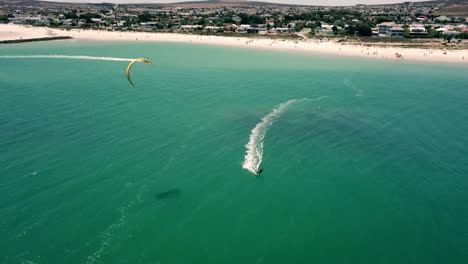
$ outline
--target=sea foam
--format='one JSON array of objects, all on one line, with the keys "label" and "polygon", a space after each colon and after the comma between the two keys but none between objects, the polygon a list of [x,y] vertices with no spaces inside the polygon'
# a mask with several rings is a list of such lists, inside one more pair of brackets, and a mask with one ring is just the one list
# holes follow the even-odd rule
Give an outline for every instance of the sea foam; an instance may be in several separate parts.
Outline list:
[{"label": "sea foam", "polygon": [[316,99],[310,99],[306,98],[300,99],[293,99],[286,102],[280,104],[275,108],[258,123],[251,132],[249,139],[249,141],[246,145],[246,152],[245,159],[243,164],[243,168],[251,172],[256,175],[262,162],[263,156],[264,138],[268,129],[273,123],[276,119],[280,117],[283,112],[292,104],[297,102],[308,101],[314,101],[321,100],[327,96],[323,96]]},{"label": "sea foam", "polygon": [[106,57],[84,56],[80,56],[58,55],[2,55],[4,56],[0,56],[0,59],[68,59],[89,60],[94,60],[115,61],[132,61],[135,59],[130,58],[126,58]]}]

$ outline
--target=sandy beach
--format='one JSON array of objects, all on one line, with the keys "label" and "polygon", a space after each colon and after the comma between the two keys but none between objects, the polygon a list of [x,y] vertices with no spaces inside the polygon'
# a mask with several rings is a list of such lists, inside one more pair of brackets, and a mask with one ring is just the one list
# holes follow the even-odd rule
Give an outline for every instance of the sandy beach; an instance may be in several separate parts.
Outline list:
[{"label": "sandy beach", "polygon": [[[403,60],[433,62],[444,62],[468,64],[468,50],[451,50],[410,48],[388,47],[368,47],[355,44],[355,45],[339,43],[332,41],[322,41],[309,39],[300,41],[262,38],[258,39],[242,37],[206,36],[170,33],[132,32],[107,31],[93,30],[65,30],[42,27],[37,27],[9,24],[0,24],[0,40],[8,40],[49,37],[66,36],[70,36],[77,40],[100,40],[123,41],[145,41],[189,43],[219,45],[252,48],[313,53],[320,54],[328,54],[361,57],[384,60]],[[396,53],[401,54],[401,57],[397,58]]]}]

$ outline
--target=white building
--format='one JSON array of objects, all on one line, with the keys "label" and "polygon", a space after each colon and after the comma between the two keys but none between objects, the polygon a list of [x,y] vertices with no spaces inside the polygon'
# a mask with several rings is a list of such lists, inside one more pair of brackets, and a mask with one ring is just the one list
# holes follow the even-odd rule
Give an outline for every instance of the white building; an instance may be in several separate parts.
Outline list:
[{"label": "white building", "polygon": [[199,28],[201,28],[201,26],[197,25],[183,25],[179,28],[185,31],[194,31],[198,29]]},{"label": "white building", "polygon": [[409,31],[410,35],[417,36],[427,36],[427,31],[424,26],[415,25],[411,25],[413,26],[410,26]]},{"label": "white building", "polygon": [[245,33],[248,32],[249,29],[251,29],[251,26],[246,24],[241,24],[237,29],[237,31],[241,33]]},{"label": "white building", "polygon": [[442,34],[444,36],[455,36],[460,34],[459,32],[455,31],[445,30],[447,31],[443,31]]},{"label": "white building", "polygon": [[404,29],[401,27],[392,27],[389,32],[389,35],[393,37],[402,37],[404,32]]},{"label": "white building", "polygon": [[290,33],[290,29],[286,27],[282,27],[284,28],[275,28],[276,33]]},{"label": "white building", "polygon": [[145,28],[157,28],[159,24],[159,22],[149,21],[145,23],[141,23],[141,26]]},{"label": "white building", "polygon": [[331,34],[335,33],[333,31],[333,27],[334,25],[325,24],[321,24],[321,27],[318,29],[316,33],[321,34]]},{"label": "white building", "polygon": [[378,30],[379,34],[391,35],[390,34],[390,29],[394,27],[398,27],[398,25],[396,23],[392,22],[383,22],[385,23],[378,24]]},{"label": "white building", "polygon": [[203,31],[210,32],[216,32],[223,29],[222,27],[212,26],[208,26],[204,27]]}]

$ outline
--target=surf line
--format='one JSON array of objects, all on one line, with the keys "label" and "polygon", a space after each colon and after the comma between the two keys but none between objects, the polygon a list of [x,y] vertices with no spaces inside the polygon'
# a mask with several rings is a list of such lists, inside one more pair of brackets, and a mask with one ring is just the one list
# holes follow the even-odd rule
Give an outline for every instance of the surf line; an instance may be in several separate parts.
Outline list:
[{"label": "surf line", "polygon": [[280,104],[276,107],[268,114],[262,118],[260,122],[254,127],[250,134],[249,141],[245,146],[246,148],[246,153],[244,161],[242,167],[256,175],[257,175],[260,166],[263,159],[264,138],[268,129],[269,129],[276,119],[280,117],[283,112],[291,105],[298,102],[309,101],[317,101],[327,97],[328,96],[324,96],[314,99],[302,98],[304,99],[292,99],[286,102]]},{"label": "surf line", "polygon": [[0,59],[69,59],[90,60],[94,60],[115,61],[132,61],[135,59],[129,58],[125,58],[105,57],[85,56],[81,56],[59,55],[1,55]]}]

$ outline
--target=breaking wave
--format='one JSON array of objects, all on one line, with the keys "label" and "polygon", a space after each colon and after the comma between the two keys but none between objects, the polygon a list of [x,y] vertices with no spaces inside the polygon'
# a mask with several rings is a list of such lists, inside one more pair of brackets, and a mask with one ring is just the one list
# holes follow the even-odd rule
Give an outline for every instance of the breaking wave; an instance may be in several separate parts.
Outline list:
[{"label": "breaking wave", "polygon": [[42,59],[42,58],[63,59],[69,59],[88,60],[94,60],[115,61],[132,61],[135,59],[129,58],[125,58],[105,57],[83,56],[78,56],[58,55],[4,55],[0,56],[1,59],[32,59],[37,58]]},{"label": "breaking wave", "polygon": [[263,154],[264,138],[268,129],[279,116],[292,104],[297,102],[308,101],[317,101],[322,99],[327,96],[323,96],[316,99],[310,99],[306,98],[302,99],[293,99],[286,102],[280,104],[275,108],[258,123],[251,132],[250,136],[249,141],[246,145],[246,152],[245,159],[243,164],[243,168],[251,172],[256,175],[262,162]]}]

